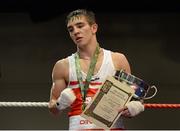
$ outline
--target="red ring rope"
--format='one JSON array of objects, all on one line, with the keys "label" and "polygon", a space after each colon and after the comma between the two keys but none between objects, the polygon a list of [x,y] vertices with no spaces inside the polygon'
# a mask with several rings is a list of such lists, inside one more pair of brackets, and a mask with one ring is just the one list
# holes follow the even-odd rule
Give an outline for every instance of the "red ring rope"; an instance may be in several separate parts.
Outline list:
[{"label": "red ring rope", "polygon": [[145,108],[180,108],[180,104],[154,104],[146,103],[148,104],[144,104]]}]

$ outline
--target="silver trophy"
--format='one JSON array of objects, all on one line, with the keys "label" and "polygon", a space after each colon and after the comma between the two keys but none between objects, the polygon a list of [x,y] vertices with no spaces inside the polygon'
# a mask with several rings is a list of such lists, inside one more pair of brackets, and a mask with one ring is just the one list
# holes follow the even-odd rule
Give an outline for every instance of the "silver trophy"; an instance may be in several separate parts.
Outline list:
[{"label": "silver trophy", "polygon": [[[149,99],[153,98],[156,94],[157,93],[157,89],[154,85],[152,86],[151,86],[141,79],[131,74],[126,73],[124,70],[119,70],[118,72],[117,70],[114,76],[115,78],[116,79],[120,81],[124,81],[128,84],[135,90],[135,94],[134,94],[133,98],[138,99]],[[152,89],[154,89],[154,93],[150,96],[149,96],[148,92]]]}]

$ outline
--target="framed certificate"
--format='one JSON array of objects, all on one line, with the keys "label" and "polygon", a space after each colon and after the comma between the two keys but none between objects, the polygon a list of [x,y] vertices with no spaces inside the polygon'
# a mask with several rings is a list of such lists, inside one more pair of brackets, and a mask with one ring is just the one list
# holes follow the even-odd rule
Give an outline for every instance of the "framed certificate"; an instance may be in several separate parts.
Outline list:
[{"label": "framed certificate", "polygon": [[100,89],[98,91],[91,102],[90,102],[82,113],[81,116],[85,118],[93,123],[99,127],[101,127],[104,129],[110,129],[116,121],[120,116],[121,114],[119,111],[120,109],[124,107],[127,102],[129,102],[135,92],[133,88],[130,87],[127,83],[123,82],[121,82],[110,76],[107,77],[107,78]]}]

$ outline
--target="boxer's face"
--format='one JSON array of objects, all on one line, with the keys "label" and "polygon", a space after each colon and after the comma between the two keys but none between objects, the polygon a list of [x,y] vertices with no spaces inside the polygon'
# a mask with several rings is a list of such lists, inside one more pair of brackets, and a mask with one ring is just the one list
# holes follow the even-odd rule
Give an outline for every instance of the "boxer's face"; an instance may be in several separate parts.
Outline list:
[{"label": "boxer's face", "polygon": [[79,16],[75,16],[70,19],[67,25],[67,28],[71,38],[74,42],[76,44],[79,46],[84,45],[90,42],[91,42],[92,38],[96,36],[95,35],[97,31],[97,24],[92,24],[91,26],[88,22],[87,18],[85,16],[81,15]]}]

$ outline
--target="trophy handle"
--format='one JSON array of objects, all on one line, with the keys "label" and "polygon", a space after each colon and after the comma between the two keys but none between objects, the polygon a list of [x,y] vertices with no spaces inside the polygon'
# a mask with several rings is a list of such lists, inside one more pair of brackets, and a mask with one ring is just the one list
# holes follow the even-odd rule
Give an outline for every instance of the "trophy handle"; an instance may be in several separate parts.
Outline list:
[{"label": "trophy handle", "polygon": [[[157,87],[153,85],[152,87],[151,85],[145,96],[143,99],[145,99],[145,100],[153,98],[157,93]],[[146,97],[149,91],[149,90],[153,89],[154,89],[154,93],[150,96]]]}]

